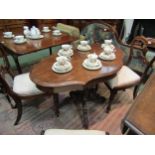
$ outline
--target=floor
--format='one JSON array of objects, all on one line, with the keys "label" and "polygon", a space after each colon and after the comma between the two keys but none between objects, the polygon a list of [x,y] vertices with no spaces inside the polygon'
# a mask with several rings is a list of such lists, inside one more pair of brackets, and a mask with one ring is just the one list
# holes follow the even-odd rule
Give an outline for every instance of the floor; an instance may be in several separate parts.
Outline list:
[{"label": "floor", "polygon": [[[82,125],[81,120],[79,106],[69,103],[64,105],[60,108],[60,116],[56,117],[53,110],[53,99],[51,95],[51,97],[39,98],[33,100],[25,101],[23,109],[23,115],[19,125],[15,126],[13,124],[16,117],[16,110],[10,108],[10,106],[4,96],[0,94],[0,134],[5,135],[29,135],[40,134],[42,130],[50,128],[54,128],[75,129],[82,129]],[[87,103],[88,107],[89,129],[94,129],[107,131],[113,135],[117,135],[121,134],[121,123],[122,119],[132,104],[133,100],[132,99],[132,88],[125,91],[118,93],[113,103],[112,109],[109,114],[105,113],[105,109],[104,108],[107,102],[103,103],[99,103],[89,102]],[[101,84],[99,88],[98,93],[99,93],[107,98],[109,97],[109,92],[105,85]],[[60,97],[61,101],[65,100],[67,93],[65,94],[61,94]]]}]

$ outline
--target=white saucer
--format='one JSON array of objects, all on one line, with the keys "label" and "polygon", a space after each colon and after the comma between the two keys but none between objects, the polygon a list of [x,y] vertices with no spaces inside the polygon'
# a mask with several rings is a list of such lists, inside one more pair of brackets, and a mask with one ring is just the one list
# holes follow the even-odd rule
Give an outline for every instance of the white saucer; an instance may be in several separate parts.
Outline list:
[{"label": "white saucer", "polygon": [[25,39],[21,42],[20,40],[20,42],[16,40],[14,40],[14,43],[17,44],[22,44],[27,42],[27,39]]},{"label": "white saucer", "polygon": [[52,33],[53,36],[61,36],[63,34],[61,32],[57,34]]},{"label": "white saucer", "polygon": [[42,30],[42,32],[47,33],[51,31],[50,29],[48,30]]},{"label": "white saucer", "polygon": [[57,54],[59,55],[57,56],[63,56],[70,57],[74,54],[72,49],[68,50],[70,51],[65,51],[62,49],[60,49]]},{"label": "white saucer", "polygon": [[83,63],[82,64],[83,67],[89,70],[97,70],[101,68],[102,66],[102,64],[100,60],[97,60],[97,64],[96,62],[94,66],[92,65],[93,66],[88,65],[88,59],[85,59]]},{"label": "white saucer", "polygon": [[91,50],[91,46],[89,45],[85,46],[79,45],[77,47],[78,50],[83,51],[87,51]]},{"label": "white saucer", "polygon": [[15,35],[9,36],[5,36],[4,34],[4,38],[9,39],[13,38],[14,36]]},{"label": "white saucer", "polygon": [[38,36],[37,37],[35,36],[27,36],[27,38],[32,39],[41,39],[45,37],[42,35]]},{"label": "white saucer", "polygon": [[72,70],[73,67],[72,66],[70,63],[71,62],[68,62],[68,66],[66,67],[63,68],[65,69],[60,69],[58,66],[57,62],[55,62],[52,67],[52,70],[57,73],[66,73]]},{"label": "white saucer", "polygon": [[115,50],[115,46],[113,44],[109,45],[105,44],[102,44],[101,47],[103,48],[107,46],[108,46],[112,49]]},{"label": "white saucer", "polygon": [[105,53],[100,53],[99,58],[103,60],[115,60],[116,59],[116,55],[113,53],[109,55],[103,54]]}]

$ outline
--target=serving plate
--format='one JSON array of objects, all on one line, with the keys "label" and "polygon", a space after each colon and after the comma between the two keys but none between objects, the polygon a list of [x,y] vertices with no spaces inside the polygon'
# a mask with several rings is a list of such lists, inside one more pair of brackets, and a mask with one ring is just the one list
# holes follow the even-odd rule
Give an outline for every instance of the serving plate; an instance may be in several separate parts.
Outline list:
[{"label": "serving plate", "polygon": [[91,50],[91,46],[89,45],[86,46],[78,45],[77,48],[79,51],[84,51],[82,52],[90,51]]},{"label": "serving plate", "polygon": [[14,40],[14,43],[17,44],[22,44],[27,42],[27,39],[25,39],[21,42],[20,40],[20,42],[16,40]]},{"label": "serving plate", "polygon": [[70,57],[74,55],[72,54],[74,54],[72,49],[68,50],[70,51],[65,51],[62,49],[60,49],[57,54],[59,55],[57,56],[63,56]]},{"label": "serving plate", "polygon": [[54,36],[61,36],[63,34],[61,32],[57,34],[53,33],[51,34]]},{"label": "serving plate", "polygon": [[109,55],[108,55],[101,53],[99,56],[99,58],[103,60],[107,60],[111,61],[116,59],[116,55],[113,53]]},{"label": "serving plate", "polygon": [[102,68],[102,64],[100,60],[97,60],[97,64],[96,62],[94,66],[93,65],[89,65],[88,63],[88,59],[84,60],[84,62],[82,64],[83,67],[89,70],[97,70],[101,68]]},{"label": "serving plate", "polygon": [[42,32],[47,33],[51,31],[52,30],[42,30]]},{"label": "serving plate", "polygon": [[42,35],[38,36],[27,36],[27,38],[35,40],[44,38],[44,36]]},{"label": "serving plate", "polygon": [[52,70],[57,73],[62,73],[60,74],[70,72],[72,69],[73,68],[72,65],[67,65],[69,66],[63,69],[59,69],[57,63],[57,62],[52,65]]},{"label": "serving plate", "polygon": [[8,36],[4,35],[5,40],[6,39],[10,39],[14,37],[14,35],[10,36]]}]

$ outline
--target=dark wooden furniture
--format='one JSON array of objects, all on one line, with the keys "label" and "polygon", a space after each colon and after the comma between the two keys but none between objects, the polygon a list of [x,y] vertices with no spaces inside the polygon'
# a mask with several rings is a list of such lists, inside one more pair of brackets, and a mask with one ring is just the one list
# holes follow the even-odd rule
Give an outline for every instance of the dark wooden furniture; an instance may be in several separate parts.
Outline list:
[{"label": "dark wooden furniture", "polygon": [[[36,89],[34,88],[35,86],[33,83],[29,82],[29,77],[25,78],[25,74],[19,74],[18,79],[20,75],[20,79],[21,79],[23,75],[24,78],[22,79],[25,81],[20,80],[19,83],[20,81],[19,85],[25,85],[25,87],[27,87],[29,86],[30,93],[29,94],[28,89],[24,92],[27,92],[24,94],[22,89],[20,93],[18,89],[18,94],[17,92],[17,88],[15,92],[14,87],[14,83],[16,78],[16,83],[17,83],[17,76],[15,76],[10,68],[6,54],[2,45],[0,45],[0,53],[1,51],[4,59],[4,63],[3,66],[0,66],[0,88],[1,92],[5,95],[9,103],[13,109],[17,109],[17,117],[14,123],[14,125],[18,125],[18,124],[21,119],[23,111],[22,100],[31,99],[33,98],[42,96],[47,95],[52,95],[47,93],[38,91],[36,93],[37,87]],[[11,103],[12,99],[15,103],[15,105],[14,105]],[[12,79],[12,81],[8,81],[8,78],[9,76],[9,79]],[[13,84],[13,85],[11,84],[12,82]]]},{"label": "dark wooden furniture", "polygon": [[110,25],[114,27],[112,28],[115,28],[119,35],[120,34],[121,34],[122,27],[123,23],[123,19],[65,19],[60,21],[63,23],[67,23],[66,24],[75,26],[79,28],[81,29],[79,30],[81,30],[88,25],[94,23],[102,23],[100,24],[106,23],[110,24]]},{"label": "dark wooden furniture", "polygon": [[[64,74],[60,74],[53,72],[51,68],[53,64],[56,60],[56,53],[51,56],[43,60],[38,64],[34,65],[31,71],[30,72],[30,77],[33,82],[42,90],[44,91],[48,91],[50,93],[54,93],[55,88],[63,88],[67,89],[67,88],[80,86],[84,88],[84,92],[91,84],[96,84],[106,79],[114,76],[119,70],[122,67],[123,63],[123,53],[121,49],[117,48],[116,49],[116,60],[112,61],[102,61],[103,65],[101,69],[95,71],[91,71],[86,69],[82,66],[82,63],[89,53],[96,52],[96,54],[99,54],[102,50],[101,45],[99,44],[96,44],[92,45],[92,50],[89,52],[81,52],[75,49],[74,50],[74,54],[71,59],[71,62],[73,66],[73,70],[69,72]],[[77,103],[78,101],[82,102],[83,111],[84,115],[85,118],[86,109],[85,104],[83,99],[85,95],[85,93],[79,92],[77,96],[71,93],[71,96],[73,96],[73,100]],[[56,105],[57,103],[57,111],[59,111],[59,102],[58,97],[57,95],[55,102]],[[88,121],[85,121],[84,127],[87,128],[88,126]]]},{"label": "dark wooden furniture", "polygon": [[[145,38],[141,36],[136,36],[138,37],[135,37],[131,44],[130,52],[129,55],[128,59],[124,65],[123,67],[127,70],[125,71],[119,72],[118,75],[115,76],[114,79],[111,79],[105,82],[110,91],[110,96],[108,104],[106,111],[108,112],[110,111],[112,102],[115,96],[119,90],[124,90],[126,89],[134,86],[135,88],[133,92],[134,99],[137,94],[138,89],[138,85],[141,81],[140,76],[133,71],[128,67],[127,67],[130,63],[133,57],[133,52],[134,48],[141,49],[141,50],[145,56],[147,49],[147,42]],[[132,76],[132,80],[126,74],[129,69],[129,74],[132,74],[132,72],[134,77],[135,75],[135,79],[134,80]],[[143,79],[145,75],[148,70],[148,67],[146,67],[146,69],[141,77],[143,81]],[[124,84],[118,84],[120,83],[119,80],[123,80],[125,81]],[[124,79],[123,76],[126,76]],[[143,60],[145,58],[144,56]]]},{"label": "dark wooden furniture", "polygon": [[52,47],[67,43],[71,43],[73,41],[77,39],[73,37],[68,35],[68,34],[63,33],[62,36],[56,37],[52,36],[51,32],[47,33],[43,33],[44,37],[44,38],[37,40],[35,40],[27,39],[27,42],[22,44],[18,45],[13,42],[13,39],[4,39],[1,42],[1,43],[9,54],[13,56],[15,62],[19,73],[22,73],[22,68],[21,70],[20,64],[18,58],[18,57],[23,55],[28,54],[39,51],[40,50],[49,48],[50,49],[50,53],[52,53],[51,47]]},{"label": "dark wooden furniture", "polygon": [[155,74],[154,72],[147,82],[143,90],[136,98],[131,108],[123,120],[122,123],[123,126],[122,131],[123,134],[144,134],[150,135],[155,134],[155,99],[154,95],[155,89]]}]

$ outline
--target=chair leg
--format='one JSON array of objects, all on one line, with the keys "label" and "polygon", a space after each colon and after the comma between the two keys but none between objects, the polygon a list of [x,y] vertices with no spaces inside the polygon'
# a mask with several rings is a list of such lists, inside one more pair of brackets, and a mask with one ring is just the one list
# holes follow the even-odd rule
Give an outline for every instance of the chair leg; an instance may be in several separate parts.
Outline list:
[{"label": "chair leg", "polygon": [[11,99],[10,98],[6,93],[5,96],[9,103],[12,109],[16,108],[15,107],[11,102]]},{"label": "chair leg", "polygon": [[106,108],[106,113],[110,113],[109,112],[111,109],[111,105],[114,98],[117,93],[117,91],[115,90],[111,90],[110,92],[110,96],[107,107]]},{"label": "chair leg", "polygon": [[59,117],[60,112],[59,111],[59,95],[56,93],[54,93],[53,96],[54,104],[54,108],[56,116]]},{"label": "chair leg", "polygon": [[18,125],[18,124],[20,120],[22,115],[22,110],[23,112],[22,108],[22,104],[21,101],[19,101],[16,103],[17,113],[17,117],[15,122],[14,125]]},{"label": "chair leg", "polygon": [[135,86],[133,93],[133,99],[135,99],[137,95],[139,86],[137,86],[139,85]]}]

